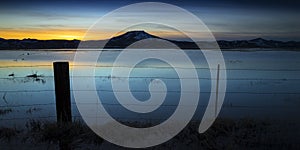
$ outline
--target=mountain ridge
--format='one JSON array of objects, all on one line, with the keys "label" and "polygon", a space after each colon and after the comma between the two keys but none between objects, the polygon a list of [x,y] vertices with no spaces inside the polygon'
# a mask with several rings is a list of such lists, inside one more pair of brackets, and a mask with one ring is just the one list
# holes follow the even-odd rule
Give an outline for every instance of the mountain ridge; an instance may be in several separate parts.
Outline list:
[{"label": "mountain ridge", "polygon": [[[77,48],[80,42],[88,42],[92,43],[103,42],[103,40],[90,41],[70,40],[48,40],[26,39],[21,40],[13,39],[6,39],[0,38],[0,50],[23,49],[58,49]],[[116,48],[125,48],[134,43],[138,41],[151,38],[158,39],[166,40],[174,44],[183,49],[199,49],[197,45],[194,42],[173,40],[162,38],[158,36],[150,34],[142,30],[137,31],[129,31],[123,34],[114,37],[108,40],[107,45],[106,43],[105,48],[109,49]],[[221,49],[226,49],[249,48],[284,48],[295,49],[300,48],[300,41],[288,41],[286,42],[273,40],[269,40],[261,38],[256,38],[249,40],[233,40],[235,41],[219,40],[217,41]],[[210,43],[206,42],[199,42],[204,45]],[[91,48],[98,48],[96,47],[88,47]],[[98,44],[93,44],[96,45]]]}]

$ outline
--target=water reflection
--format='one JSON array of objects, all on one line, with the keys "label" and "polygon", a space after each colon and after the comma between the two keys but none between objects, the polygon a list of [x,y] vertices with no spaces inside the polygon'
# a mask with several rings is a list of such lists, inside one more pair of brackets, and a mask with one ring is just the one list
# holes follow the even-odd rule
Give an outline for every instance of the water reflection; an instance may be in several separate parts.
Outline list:
[{"label": "water reflection", "polygon": [[[294,119],[299,114],[300,100],[300,94],[299,90],[300,80],[300,53],[288,51],[248,52],[235,52],[230,51],[223,52],[227,68],[228,78],[228,85],[225,99],[220,116],[233,118],[250,117]],[[164,119],[171,115],[176,106],[180,90],[176,72],[165,64],[154,63],[150,62],[141,62],[138,67],[133,70],[129,80],[125,80],[125,77],[110,76],[111,66],[111,59],[116,57],[119,52],[115,52],[106,51],[101,58],[103,63],[97,65],[95,69],[96,79],[96,86],[98,94],[103,100],[103,104],[107,109],[116,119],[120,118],[139,119],[145,118],[160,119]],[[0,53],[0,94],[3,98],[0,102],[1,107],[11,107],[14,111],[0,117],[0,119],[23,118],[32,117],[55,116],[55,103],[52,62],[58,60],[72,60],[74,52],[47,52],[41,51],[35,52],[35,57],[29,58],[34,55],[28,55],[26,61],[13,61],[18,55],[28,53],[25,51],[9,51]],[[166,84],[168,88],[168,96],[162,107],[151,115],[140,115],[127,112],[115,99],[111,87],[111,80],[116,80],[121,84],[129,81],[132,94],[141,101],[149,99],[149,93],[148,86],[151,81],[158,78],[162,79]],[[200,99],[197,113],[193,119],[201,119],[202,111],[206,106],[210,90],[210,83],[211,79],[207,68],[205,68],[205,60],[201,59],[200,51],[186,51],[196,65],[200,81]],[[90,77],[85,75],[84,71],[86,67],[92,67],[82,65],[82,76],[74,77],[71,74],[71,78],[79,78],[83,81]],[[80,116],[78,112],[72,94],[72,109],[74,116]],[[71,73],[74,66],[70,63]]]}]

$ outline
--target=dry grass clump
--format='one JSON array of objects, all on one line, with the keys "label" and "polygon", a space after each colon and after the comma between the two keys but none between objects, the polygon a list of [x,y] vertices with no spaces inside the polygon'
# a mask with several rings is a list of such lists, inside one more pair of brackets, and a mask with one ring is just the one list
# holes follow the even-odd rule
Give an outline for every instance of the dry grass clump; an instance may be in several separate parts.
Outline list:
[{"label": "dry grass clump", "polygon": [[7,142],[10,142],[12,138],[16,137],[21,131],[20,131],[15,128],[13,128],[1,127],[0,130],[0,140]]},{"label": "dry grass clump", "polygon": [[42,143],[44,142],[54,144],[62,143],[66,143],[70,144],[74,148],[84,143],[86,144],[90,144],[101,145],[103,141],[103,140],[87,127],[83,122],[79,121],[74,121],[73,123],[67,124],[59,125],[55,122],[43,122],[34,120],[30,120],[26,125],[28,132],[23,141],[27,141],[35,143]]}]

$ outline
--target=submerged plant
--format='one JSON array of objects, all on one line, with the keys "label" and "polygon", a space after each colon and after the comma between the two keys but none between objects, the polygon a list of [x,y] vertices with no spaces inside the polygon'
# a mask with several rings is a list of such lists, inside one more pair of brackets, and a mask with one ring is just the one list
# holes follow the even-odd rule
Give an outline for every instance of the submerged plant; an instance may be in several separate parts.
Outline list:
[{"label": "submerged plant", "polygon": [[7,108],[3,109],[0,109],[0,115],[5,115],[13,111],[11,108]]},{"label": "submerged plant", "polygon": [[28,108],[30,109],[26,110],[26,113],[31,114],[34,112],[37,112],[43,110],[41,108],[31,107],[33,108]]}]

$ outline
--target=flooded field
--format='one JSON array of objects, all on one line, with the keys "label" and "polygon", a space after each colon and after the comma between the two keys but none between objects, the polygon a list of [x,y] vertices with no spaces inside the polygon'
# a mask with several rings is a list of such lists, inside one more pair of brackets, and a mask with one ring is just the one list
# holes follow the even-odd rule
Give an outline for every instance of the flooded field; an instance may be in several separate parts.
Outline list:
[{"label": "flooded field", "polygon": [[[227,77],[227,89],[225,99],[220,116],[225,117],[233,118],[254,117],[276,119],[286,119],[297,120],[299,111],[300,101],[300,53],[289,51],[250,51],[246,52],[236,51],[225,51],[223,53],[226,65]],[[95,68],[95,76],[97,92],[101,98],[103,104],[112,115],[117,118],[128,119],[162,120],[171,115],[177,104],[180,93],[180,83],[177,75],[173,68],[166,63],[155,60],[147,60],[139,64],[133,69],[128,81],[125,76],[115,77],[110,75],[113,61],[121,51],[114,50],[112,51],[106,51],[100,56],[101,60]],[[1,62],[0,67],[1,123],[2,125],[5,119],[5,125],[12,124],[17,124],[29,118],[38,118],[55,119],[55,97],[54,90],[53,69],[52,65],[53,61],[70,61],[71,82],[74,77],[80,80],[86,80],[83,78],[92,78],[89,76],[72,76],[72,61],[76,51],[48,51],[1,51],[0,60]],[[130,112],[120,106],[114,95],[111,85],[111,80],[118,82],[129,82],[132,94],[141,101],[149,99],[149,91],[148,86],[153,79],[160,79],[164,81],[168,89],[168,93],[166,99],[161,108],[156,111],[143,115]],[[197,70],[201,86],[199,104],[196,115],[194,117],[195,120],[201,120],[205,106],[206,107],[210,92],[210,82],[211,80],[208,67],[205,60],[200,51],[194,50],[185,51],[191,58]],[[72,108],[74,117],[80,117],[75,104],[73,95],[72,97]],[[124,66],[121,65],[116,67],[127,67],[124,62]],[[163,111],[165,115],[160,115]],[[83,53],[86,51],[82,51],[78,53]],[[84,68],[85,66],[77,66]],[[188,70],[192,68],[184,68]]]}]

